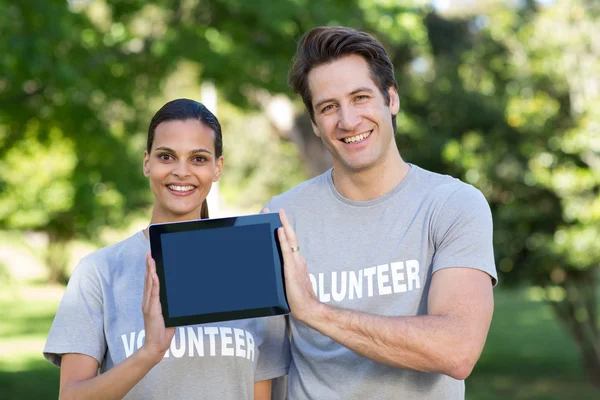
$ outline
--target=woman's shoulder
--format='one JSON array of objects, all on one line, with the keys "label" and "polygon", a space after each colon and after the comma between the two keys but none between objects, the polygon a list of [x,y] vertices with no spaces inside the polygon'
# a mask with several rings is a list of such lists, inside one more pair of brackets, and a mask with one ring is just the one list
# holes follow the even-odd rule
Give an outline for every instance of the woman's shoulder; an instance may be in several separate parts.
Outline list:
[{"label": "woman's shoulder", "polygon": [[122,265],[129,264],[133,261],[141,259],[143,263],[145,253],[150,251],[149,243],[141,230],[131,236],[121,241],[105,247],[96,250],[82,258],[77,268],[91,269],[101,271],[117,268]]}]

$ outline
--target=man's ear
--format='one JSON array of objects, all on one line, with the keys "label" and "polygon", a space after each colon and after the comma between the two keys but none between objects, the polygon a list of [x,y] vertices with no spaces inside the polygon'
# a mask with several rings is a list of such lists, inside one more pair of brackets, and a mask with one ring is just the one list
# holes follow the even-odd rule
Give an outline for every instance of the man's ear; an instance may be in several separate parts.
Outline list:
[{"label": "man's ear", "polygon": [[144,151],[143,166],[143,172],[146,177],[149,177],[150,172],[149,171],[148,165],[149,161],[149,155],[147,151]]},{"label": "man's ear", "polygon": [[318,126],[311,120],[311,124],[314,134],[318,137],[322,136],[320,134],[320,132]]},{"label": "man's ear", "polygon": [[212,180],[213,182],[217,182],[220,178],[224,164],[224,160],[223,156],[222,156],[218,158],[215,164],[215,170],[213,174],[213,178]]},{"label": "man's ear", "polygon": [[391,86],[388,90],[388,95],[390,100],[389,105],[391,114],[394,115],[398,114],[398,113],[400,109],[400,103],[399,96],[397,90],[394,86]]}]

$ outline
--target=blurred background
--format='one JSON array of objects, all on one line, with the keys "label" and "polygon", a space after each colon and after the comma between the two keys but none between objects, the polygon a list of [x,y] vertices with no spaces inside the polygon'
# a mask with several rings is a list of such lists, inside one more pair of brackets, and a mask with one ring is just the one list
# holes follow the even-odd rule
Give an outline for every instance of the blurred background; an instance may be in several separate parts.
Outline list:
[{"label": "blurred background", "polygon": [[159,0],[0,0],[0,399],[56,399],[59,370],[41,357],[43,344],[70,273],[82,255],[126,237],[147,225],[152,197],[141,169],[147,126],[152,115],[168,100],[186,96],[206,103],[223,124],[225,171],[209,198],[212,217],[257,213],[269,198],[325,170],[332,162],[311,129],[300,99],[291,93],[285,82],[298,37],[305,31],[317,25],[346,25],[369,32],[384,44],[396,68],[401,103],[396,140],[404,159],[431,170],[457,176],[483,191],[494,212],[496,261],[501,277],[495,292],[496,311],[483,355],[467,384],[467,399],[600,399],[600,332],[598,304],[600,243],[600,0]]}]

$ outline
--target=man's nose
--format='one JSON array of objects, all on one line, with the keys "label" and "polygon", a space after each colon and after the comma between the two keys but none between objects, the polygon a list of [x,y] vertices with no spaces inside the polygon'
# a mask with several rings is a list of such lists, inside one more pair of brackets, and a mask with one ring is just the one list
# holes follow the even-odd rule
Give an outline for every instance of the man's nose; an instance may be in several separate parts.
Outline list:
[{"label": "man's nose", "polygon": [[361,121],[361,118],[358,112],[353,107],[350,106],[346,107],[340,107],[340,112],[339,110],[340,118],[338,124],[339,128],[347,131],[351,131],[359,125]]}]

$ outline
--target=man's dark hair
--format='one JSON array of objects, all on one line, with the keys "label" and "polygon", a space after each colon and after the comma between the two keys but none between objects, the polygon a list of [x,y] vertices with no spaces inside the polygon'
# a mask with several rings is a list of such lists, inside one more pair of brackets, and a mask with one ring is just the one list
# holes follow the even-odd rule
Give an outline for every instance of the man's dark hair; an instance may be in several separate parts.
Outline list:
[{"label": "man's dark hair", "polygon": [[[300,94],[313,122],[315,122],[314,111],[312,104],[312,96],[308,83],[308,75],[312,69],[323,64],[327,64],[349,55],[357,55],[362,57],[368,64],[371,76],[388,105],[390,100],[388,91],[391,86],[397,89],[397,83],[395,78],[393,65],[386,53],[384,47],[370,35],[364,32],[360,32],[351,28],[338,26],[323,26],[314,28],[302,36],[298,43],[297,49],[289,75],[288,83],[295,93]],[[393,129],[396,130],[396,116],[392,115],[392,121]]]}]

